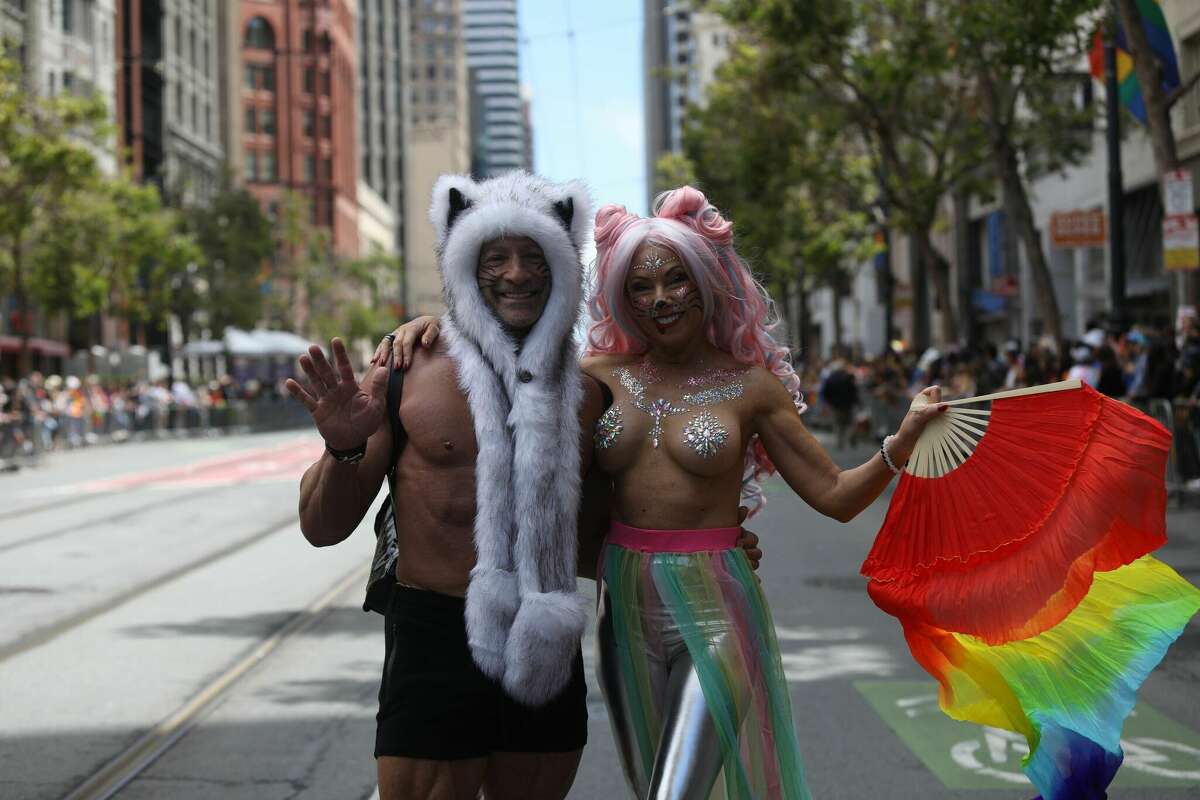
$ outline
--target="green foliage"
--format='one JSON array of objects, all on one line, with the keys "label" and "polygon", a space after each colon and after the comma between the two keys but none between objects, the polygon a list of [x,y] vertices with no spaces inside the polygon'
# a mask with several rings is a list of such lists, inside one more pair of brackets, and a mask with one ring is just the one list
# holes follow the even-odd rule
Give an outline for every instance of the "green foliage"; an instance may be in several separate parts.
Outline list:
[{"label": "green foliage", "polygon": [[1018,0],[990,0],[987,4],[965,0],[946,0],[953,12],[947,16],[954,44],[954,58],[962,76],[973,82],[972,92],[978,99],[975,118],[995,148],[997,136],[1007,139],[1008,146],[1021,156],[1024,174],[1029,179],[1079,163],[1089,152],[1099,104],[1079,105],[1079,86],[1092,80],[1080,70],[1090,48],[1091,20],[1102,5],[1101,0],[1044,0],[1033,4]]},{"label": "green foliage", "polygon": [[175,310],[189,331],[197,331],[202,321],[217,334],[226,327],[253,328],[262,315],[264,304],[263,282],[267,275],[267,266],[276,252],[271,223],[254,197],[244,190],[225,187],[204,206],[188,209],[185,213],[186,226],[203,256],[198,262],[187,262],[170,275],[170,283],[178,293]]},{"label": "green foliage", "polygon": [[302,196],[290,192],[282,201],[275,229],[279,254],[274,272],[283,290],[272,293],[270,309],[273,319],[285,327],[298,328],[317,341],[326,341],[336,335],[348,340],[371,339],[393,327],[395,322],[393,300],[398,294],[400,263],[396,257],[378,254],[352,259],[339,256],[333,250],[328,231],[310,225],[310,206]]},{"label": "green foliage", "polygon": [[735,46],[710,90],[705,107],[691,109],[685,129],[685,157],[669,156],[660,161],[660,178],[675,184],[696,181],[735,222],[741,249],[777,289],[795,278],[812,285],[843,286],[847,268],[873,252],[870,212],[874,191],[867,158],[853,140],[841,135],[839,122],[828,114],[804,83],[778,81],[770,69],[771,55],[764,47]]},{"label": "green foliage", "polygon": [[60,312],[79,319],[102,311],[132,320],[164,320],[175,299],[167,276],[201,256],[189,236],[181,232],[177,213],[163,207],[155,189],[135,184],[125,176],[107,177],[98,170],[95,154],[112,146],[107,106],[100,98],[65,94],[45,99],[27,94],[17,64],[0,56],[0,291],[12,292],[21,313],[34,303],[48,313]]}]

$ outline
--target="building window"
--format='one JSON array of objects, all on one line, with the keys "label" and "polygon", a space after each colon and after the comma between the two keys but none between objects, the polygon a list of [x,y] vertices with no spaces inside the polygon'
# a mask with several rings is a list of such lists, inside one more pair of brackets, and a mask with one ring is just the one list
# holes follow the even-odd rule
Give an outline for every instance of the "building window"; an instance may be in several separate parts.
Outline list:
[{"label": "building window", "polygon": [[198,68],[199,62],[197,48],[197,37],[194,29],[190,29],[188,33],[189,47],[189,61],[193,69]]},{"label": "building window", "polygon": [[321,136],[327,138],[331,136],[331,117],[328,115],[321,115],[320,128]]},{"label": "building window", "polygon": [[261,130],[264,134],[273,135],[276,133],[276,118],[274,108],[264,108],[260,110]]},{"label": "building window", "polygon": [[61,7],[62,29],[64,33],[73,33],[74,29],[74,0],[61,0]]},{"label": "building window", "polygon": [[313,52],[314,46],[313,33],[311,29],[304,29],[302,33],[302,47],[305,52]]},{"label": "building window", "polygon": [[258,155],[256,151],[248,149],[245,153],[245,174],[248,181],[254,182],[258,180]]},{"label": "building window", "polygon": [[248,49],[274,50],[274,35],[270,25],[263,17],[254,17],[248,22],[245,33],[244,44]]},{"label": "building window", "polygon": [[314,135],[314,114],[312,110],[305,109],[302,114],[302,130],[304,136],[311,137]]},{"label": "building window", "polygon": [[315,74],[313,68],[308,67],[304,69],[303,78],[303,89],[305,93],[312,94],[314,90],[315,80]]},{"label": "building window", "polygon": [[371,159],[367,156],[362,156],[362,168],[364,180],[369,183],[373,183],[372,164]]},{"label": "building window", "polygon": [[252,90],[264,90],[270,92],[274,92],[275,87],[273,67],[266,66],[248,65],[245,72],[245,88]]},{"label": "building window", "polygon": [[333,175],[332,160],[328,158],[324,158],[321,162],[321,166],[320,177],[323,182],[332,182]]},{"label": "building window", "polygon": [[276,155],[274,151],[268,151],[261,154],[262,179],[269,182],[277,181],[277,172]]},{"label": "building window", "polygon": [[202,42],[201,49],[203,61],[203,70],[206,75],[208,75],[210,71],[209,39],[205,37]]},{"label": "building window", "polygon": [[205,103],[204,112],[204,125],[206,138],[211,138],[212,132],[212,117],[211,106],[209,103]]},{"label": "building window", "polygon": [[311,154],[306,154],[304,157],[304,182],[311,183],[315,181],[315,157]]},{"label": "building window", "polygon": [[321,71],[320,78],[321,94],[327,97],[330,93],[330,75],[328,71]]}]

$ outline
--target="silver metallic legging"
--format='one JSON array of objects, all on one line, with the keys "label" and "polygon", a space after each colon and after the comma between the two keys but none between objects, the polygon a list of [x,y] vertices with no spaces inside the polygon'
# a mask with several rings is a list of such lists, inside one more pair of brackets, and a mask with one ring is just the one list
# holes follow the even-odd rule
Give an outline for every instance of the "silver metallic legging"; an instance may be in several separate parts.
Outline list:
[{"label": "silver metallic legging", "polygon": [[[683,638],[669,612],[660,606],[648,604],[642,618],[646,652],[633,654],[635,658],[644,658],[648,666],[652,694],[661,712],[662,729],[649,775],[640,756],[631,725],[630,694],[619,666],[619,648],[626,645],[616,640],[612,620],[611,601],[601,582],[597,645],[598,676],[626,777],[638,800],[707,800],[722,768],[722,754],[716,730],[706,704],[702,688]],[[720,626],[709,635],[710,647],[720,648],[730,643],[730,633]]]}]

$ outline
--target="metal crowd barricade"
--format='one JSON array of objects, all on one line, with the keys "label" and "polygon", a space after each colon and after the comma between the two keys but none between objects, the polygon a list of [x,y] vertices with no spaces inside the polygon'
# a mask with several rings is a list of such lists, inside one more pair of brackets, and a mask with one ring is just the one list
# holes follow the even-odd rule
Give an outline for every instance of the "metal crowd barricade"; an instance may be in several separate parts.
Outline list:
[{"label": "metal crowd barricade", "polygon": [[1189,479],[1195,479],[1194,468],[1200,464],[1200,429],[1197,425],[1196,410],[1185,403],[1174,403],[1164,398],[1156,398],[1145,401],[1136,401],[1131,404],[1164,426],[1172,434],[1171,447],[1167,463],[1165,480],[1168,497],[1174,497],[1182,504],[1186,495],[1200,492],[1200,486],[1189,486]]}]

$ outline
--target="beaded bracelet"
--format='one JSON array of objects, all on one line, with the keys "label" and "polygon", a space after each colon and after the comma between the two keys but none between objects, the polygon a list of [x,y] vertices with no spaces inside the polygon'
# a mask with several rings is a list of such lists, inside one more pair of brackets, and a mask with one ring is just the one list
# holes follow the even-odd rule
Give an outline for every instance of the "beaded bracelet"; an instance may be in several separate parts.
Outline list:
[{"label": "beaded bracelet", "polygon": [[881,444],[880,451],[882,457],[886,465],[894,475],[900,474],[900,469],[895,465],[890,456],[888,449],[890,443],[895,437],[894,433],[885,437]]}]

